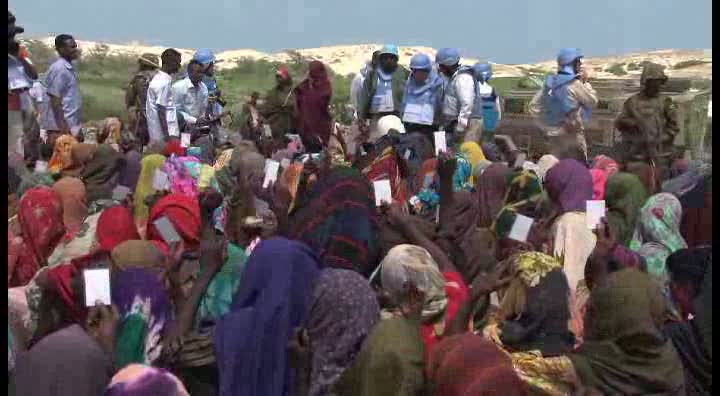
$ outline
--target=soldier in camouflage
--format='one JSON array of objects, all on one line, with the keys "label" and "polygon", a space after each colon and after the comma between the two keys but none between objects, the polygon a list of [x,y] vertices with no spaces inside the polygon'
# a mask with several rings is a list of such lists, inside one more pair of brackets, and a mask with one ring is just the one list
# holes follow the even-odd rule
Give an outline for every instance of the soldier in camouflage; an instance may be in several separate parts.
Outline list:
[{"label": "soldier in camouflage", "polygon": [[663,164],[669,161],[672,154],[672,145],[678,132],[677,113],[677,108],[670,98],[660,95],[660,90],[668,79],[664,72],[664,66],[652,63],[646,63],[641,76],[642,91],[627,99],[622,112],[614,124],[620,132],[622,141],[618,147],[625,163],[641,161],[665,168]]},{"label": "soldier in camouflage", "polygon": [[139,65],[139,70],[132,78],[128,85],[126,92],[126,107],[128,112],[129,128],[143,145],[147,144],[149,140],[146,113],[145,115],[147,91],[149,84],[159,68],[159,61],[158,56],[147,53],[141,56],[138,61]]}]

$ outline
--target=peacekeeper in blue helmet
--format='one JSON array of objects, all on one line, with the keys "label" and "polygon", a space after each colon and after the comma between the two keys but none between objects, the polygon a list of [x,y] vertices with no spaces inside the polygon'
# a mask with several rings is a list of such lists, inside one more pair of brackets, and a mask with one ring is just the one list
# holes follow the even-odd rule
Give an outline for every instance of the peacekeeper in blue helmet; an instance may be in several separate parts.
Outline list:
[{"label": "peacekeeper in blue helmet", "polygon": [[590,77],[588,68],[584,67],[582,61],[583,56],[580,50],[575,48],[562,49],[557,57],[558,69],[557,74],[548,75],[543,87],[535,96],[530,104],[530,114],[536,118],[538,125],[545,133],[547,151],[560,159],[570,157],[574,158],[583,157],[587,160],[588,149],[584,131],[586,123],[590,120],[592,108],[598,103],[597,94],[588,81]]},{"label": "peacekeeper in blue helmet", "polygon": [[408,71],[398,64],[399,58],[399,51],[397,45],[385,45],[379,53],[378,66],[369,72],[363,83],[363,87],[360,93],[357,113],[359,124],[362,132],[361,141],[372,143],[381,137],[379,135],[380,131],[377,127],[378,119],[388,115],[400,116],[401,114],[406,82],[408,77]]},{"label": "peacekeeper in blue helmet", "polygon": [[[477,88],[475,102],[473,112],[471,118],[471,125],[470,130],[466,135],[466,141],[487,142],[494,143],[494,137],[497,126],[501,119],[501,103],[500,98],[495,89],[489,82],[492,77],[492,67],[490,63],[485,62],[474,64],[473,69],[474,75],[476,79]],[[473,129],[477,129],[473,135],[472,140],[469,136]]]},{"label": "peacekeeper in blue helmet", "polygon": [[432,140],[433,132],[438,130],[441,119],[440,108],[444,81],[433,68],[433,62],[428,54],[418,53],[413,56],[410,61],[410,68],[411,72],[406,84],[402,108],[402,119],[407,133],[420,132]]},{"label": "peacekeeper in blue helmet", "polygon": [[214,74],[215,70],[215,65],[220,62],[217,61],[213,52],[208,49],[200,49],[194,54],[193,59],[203,65],[203,77],[202,82],[208,88],[209,102],[209,107],[210,115],[216,116],[221,114],[226,103],[223,99]]},{"label": "peacekeeper in blue helmet", "polygon": [[459,50],[455,48],[441,48],[436,55],[436,61],[438,69],[442,75],[446,78],[446,82],[442,102],[443,127],[448,135],[448,143],[459,144],[463,142],[465,133],[468,127],[474,105],[476,93],[476,85],[472,67],[461,64],[461,58]]}]

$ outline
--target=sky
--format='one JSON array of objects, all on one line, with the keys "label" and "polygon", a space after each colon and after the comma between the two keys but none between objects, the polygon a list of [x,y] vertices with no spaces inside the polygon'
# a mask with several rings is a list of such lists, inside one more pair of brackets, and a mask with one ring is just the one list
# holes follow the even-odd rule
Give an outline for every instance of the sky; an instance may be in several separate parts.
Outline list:
[{"label": "sky", "polygon": [[382,43],[460,48],[465,56],[501,63],[527,63],[553,59],[560,47],[580,47],[587,56],[600,56],[655,49],[703,49],[712,47],[712,0],[494,0],[404,0],[202,0],[9,0],[9,7],[15,14],[19,25],[25,28],[27,36],[66,33],[73,34],[77,39],[118,43],[140,40],[143,44],[193,48],[204,47],[216,50],[248,48],[271,52],[294,48],[310,48],[331,45]]}]

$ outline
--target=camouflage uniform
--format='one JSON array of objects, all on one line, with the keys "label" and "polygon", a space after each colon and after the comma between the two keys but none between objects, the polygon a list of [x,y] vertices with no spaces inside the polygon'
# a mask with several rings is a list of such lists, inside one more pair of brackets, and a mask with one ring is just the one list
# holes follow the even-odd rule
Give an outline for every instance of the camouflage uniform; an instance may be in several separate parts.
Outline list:
[{"label": "camouflage uniform", "polygon": [[625,103],[621,114],[616,121],[615,126],[621,133],[622,140],[618,148],[625,162],[634,161],[662,162],[670,156],[674,139],[678,131],[677,114],[677,108],[670,98],[659,95],[647,95],[646,90],[646,84],[648,80],[667,80],[663,66],[657,64],[649,63],[644,67],[641,79],[642,91],[627,99]]},{"label": "camouflage uniform", "polygon": [[140,65],[148,66],[156,68],[151,70],[141,68],[132,78],[128,85],[126,92],[126,107],[128,111],[128,121],[129,129],[134,132],[143,145],[147,144],[148,140],[148,130],[145,110],[148,86],[150,82],[156,73],[159,64],[157,55],[147,54],[143,54],[139,60]]}]

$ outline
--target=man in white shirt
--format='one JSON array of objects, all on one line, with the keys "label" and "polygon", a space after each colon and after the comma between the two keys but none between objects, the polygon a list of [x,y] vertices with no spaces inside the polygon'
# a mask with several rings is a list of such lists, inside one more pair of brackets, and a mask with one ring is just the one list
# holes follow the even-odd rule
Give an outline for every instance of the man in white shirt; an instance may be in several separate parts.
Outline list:
[{"label": "man in white shirt", "polygon": [[198,61],[193,59],[188,66],[188,76],[172,85],[172,90],[174,101],[178,114],[182,116],[186,124],[190,125],[194,125],[207,114],[209,93],[207,86],[203,82],[203,65]]},{"label": "man in white shirt", "polygon": [[148,89],[146,105],[146,111],[148,126],[148,130],[150,143],[162,142],[171,136],[179,136],[179,129],[177,121],[177,115],[173,100],[172,89],[172,75],[179,71],[181,63],[181,54],[177,51],[173,49],[167,49],[161,54],[162,64],[162,68],[153,78],[150,83]]}]

